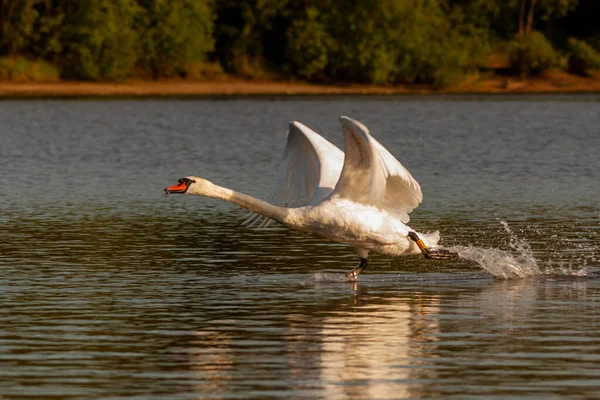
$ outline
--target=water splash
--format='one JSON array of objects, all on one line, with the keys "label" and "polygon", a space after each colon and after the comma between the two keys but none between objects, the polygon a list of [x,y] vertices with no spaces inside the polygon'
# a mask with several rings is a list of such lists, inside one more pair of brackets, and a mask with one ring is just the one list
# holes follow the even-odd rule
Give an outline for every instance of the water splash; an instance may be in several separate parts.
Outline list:
[{"label": "water splash", "polygon": [[483,269],[499,279],[520,279],[535,276],[545,275],[560,276],[572,276],[581,277],[587,275],[585,268],[582,267],[580,262],[576,267],[564,262],[565,260],[558,262],[554,260],[541,261],[536,258],[530,244],[523,238],[518,237],[510,228],[506,221],[498,220],[509,237],[509,251],[493,248],[483,248],[472,246],[454,246],[449,249],[458,252],[459,256],[464,259],[475,262]]},{"label": "water splash", "polygon": [[319,272],[315,272],[312,277],[315,283],[328,283],[351,282],[355,282],[355,280],[347,278],[345,273],[333,273]]}]

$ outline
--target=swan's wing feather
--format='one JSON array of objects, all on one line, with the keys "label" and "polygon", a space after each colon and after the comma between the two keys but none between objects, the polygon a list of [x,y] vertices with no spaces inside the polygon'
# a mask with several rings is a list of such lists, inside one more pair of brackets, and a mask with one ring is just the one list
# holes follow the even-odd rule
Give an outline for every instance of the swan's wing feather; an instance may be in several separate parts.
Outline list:
[{"label": "swan's wing feather", "polygon": [[341,176],[332,196],[347,199],[364,204],[376,206],[389,212],[405,223],[409,221],[409,213],[422,202],[422,194],[420,186],[407,169],[386,149],[370,135],[368,128],[358,121],[342,116],[340,120],[344,136],[346,155]]},{"label": "swan's wing feather", "polygon": [[340,118],[344,136],[345,156],[342,173],[331,197],[343,198],[359,203],[370,205],[378,205],[385,195],[386,177],[385,167],[381,161],[376,149],[372,144],[371,138],[366,127],[359,122],[345,117]]},{"label": "swan's wing feather", "polygon": [[326,196],[334,189],[340,174],[343,162],[343,152],[320,135],[301,123],[294,121],[290,123],[287,135],[287,143],[269,201],[274,204],[289,207],[301,207],[317,201]]},{"label": "swan's wing feather", "polygon": [[[278,169],[271,193],[267,199],[271,204],[288,207],[300,207],[316,203],[327,197],[334,188],[341,173],[344,156],[343,152],[334,145],[312,130],[299,122],[292,121],[289,126],[287,133],[287,142],[283,158]],[[252,226],[264,217],[254,214],[244,222]]]},{"label": "swan's wing feather", "polygon": [[315,132],[302,125],[306,136],[310,141],[319,163],[319,180],[314,192],[309,201],[306,205],[314,205],[320,202],[329,196],[336,186],[342,171],[344,160],[344,153],[336,146]]},{"label": "swan's wing feather", "polygon": [[373,138],[371,137],[372,142],[377,150],[387,175],[385,195],[381,204],[382,208],[395,215],[405,223],[409,221],[408,214],[422,202],[423,196],[420,185],[406,168],[383,146]]},{"label": "swan's wing feather", "polygon": [[298,123],[291,123],[287,133],[287,142],[283,158],[280,163],[271,194],[267,200],[273,204],[290,207],[295,207],[307,204],[316,189],[320,175],[320,167],[318,158],[310,141],[300,127]]}]

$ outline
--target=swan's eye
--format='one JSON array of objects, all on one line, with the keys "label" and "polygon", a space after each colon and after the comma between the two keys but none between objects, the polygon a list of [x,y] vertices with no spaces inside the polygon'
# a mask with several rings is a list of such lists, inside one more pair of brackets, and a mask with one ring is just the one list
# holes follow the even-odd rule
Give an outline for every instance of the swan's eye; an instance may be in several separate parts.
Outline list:
[{"label": "swan's eye", "polygon": [[180,184],[186,184],[186,187],[193,183],[196,183],[196,181],[188,178],[182,178],[178,180],[179,185]]}]

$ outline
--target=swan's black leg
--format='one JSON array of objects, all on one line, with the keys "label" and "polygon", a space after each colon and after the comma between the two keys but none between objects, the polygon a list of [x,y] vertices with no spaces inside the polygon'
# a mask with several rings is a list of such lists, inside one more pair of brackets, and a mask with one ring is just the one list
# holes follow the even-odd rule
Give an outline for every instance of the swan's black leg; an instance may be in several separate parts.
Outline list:
[{"label": "swan's black leg", "polygon": [[417,245],[426,259],[446,260],[457,259],[459,258],[458,253],[452,252],[448,250],[444,249],[429,249],[422,240],[418,236],[415,232],[409,232],[408,237],[414,241]]},{"label": "swan's black leg", "polygon": [[361,256],[359,265],[357,267],[345,274],[346,279],[351,280],[356,280],[357,276],[365,269],[367,268],[368,264],[368,259],[366,258],[362,258]]}]

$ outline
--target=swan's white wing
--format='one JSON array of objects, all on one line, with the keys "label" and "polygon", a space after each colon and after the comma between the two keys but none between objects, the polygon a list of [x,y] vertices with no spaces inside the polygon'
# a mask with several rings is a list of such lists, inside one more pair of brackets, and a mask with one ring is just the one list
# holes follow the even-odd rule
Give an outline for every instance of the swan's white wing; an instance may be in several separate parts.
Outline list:
[{"label": "swan's white wing", "polygon": [[295,121],[290,124],[287,135],[287,143],[283,159],[279,167],[272,194],[269,199],[273,204],[291,207],[299,207],[314,203],[329,195],[337,183],[343,166],[344,154],[340,149],[312,130],[299,122]]},{"label": "swan's white wing", "polygon": [[[389,212],[399,215],[399,218],[406,224],[409,220],[408,214],[422,202],[423,197],[420,185],[409,172],[389,151],[373,138],[371,137],[377,149],[387,174],[385,196],[381,207]],[[402,213],[406,214],[406,220],[402,217]]]},{"label": "swan's white wing", "polygon": [[[280,164],[273,188],[268,200],[272,204],[289,207],[299,207],[317,203],[329,195],[337,183],[343,167],[344,153],[334,145],[312,130],[299,122],[295,121],[290,123],[287,133],[287,142],[283,159]],[[260,217],[253,216],[247,222],[255,223]]]},{"label": "swan's white wing", "polygon": [[368,128],[358,121],[342,116],[340,120],[344,135],[346,156],[341,176],[332,196],[347,199],[364,204],[376,206],[393,214],[402,221],[406,223],[410,220],[408,214],[422,202],[422,192],[419,184],[397,159],[370,135]]}]

